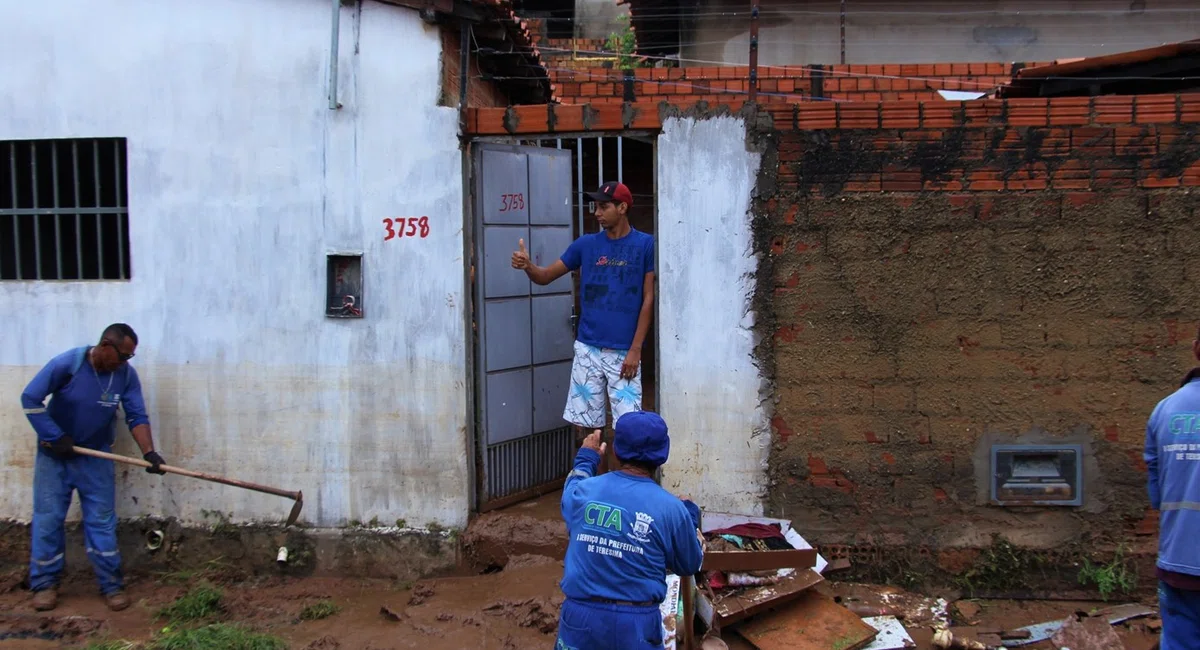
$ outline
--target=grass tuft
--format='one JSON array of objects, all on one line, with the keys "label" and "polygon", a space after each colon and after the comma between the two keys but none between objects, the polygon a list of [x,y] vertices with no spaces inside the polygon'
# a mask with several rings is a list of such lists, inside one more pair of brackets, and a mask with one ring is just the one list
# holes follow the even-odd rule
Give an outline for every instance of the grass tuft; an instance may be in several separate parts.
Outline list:
[{"label": "grass tuft", "polygon": [[202,584],[192,588],[171,604],[160,609],[157,615],[176,623],[195,621],[203,619],[219,614],[222,610],[221,604],[222,592],[206,584]]},{"label": "grass tuft", "polygon": [[159,636],[147,645],[146,650],[286,650],[288,644],[278,637],[257,633],[243,627],[218,623],[192,629],[173,629],[169,627]]},{"label": "grass tuft", "polygon": [[340,611],[340,607],[328,599],[320,602],[304,607],[300,614],[301,620],[320,620],[332,616]]}]

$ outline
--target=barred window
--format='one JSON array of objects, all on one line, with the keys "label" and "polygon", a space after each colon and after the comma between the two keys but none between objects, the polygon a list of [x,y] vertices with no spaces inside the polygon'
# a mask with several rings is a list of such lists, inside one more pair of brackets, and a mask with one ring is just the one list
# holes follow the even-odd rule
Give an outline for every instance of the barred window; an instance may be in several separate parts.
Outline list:
[{"label": "barred window", "polygon": [[73,139],[0,141],[0,280],[124,280],[130,278],[126,141],[123,137]]}]

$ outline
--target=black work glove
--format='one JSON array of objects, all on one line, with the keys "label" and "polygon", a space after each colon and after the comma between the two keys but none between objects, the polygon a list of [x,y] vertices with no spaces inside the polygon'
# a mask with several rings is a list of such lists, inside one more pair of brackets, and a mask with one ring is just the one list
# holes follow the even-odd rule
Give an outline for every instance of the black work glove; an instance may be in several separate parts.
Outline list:
[{"label": "black work glove", "polygon": [[151,464],[151,467],[146,468],[146,472],[163,475],[167,473],[158,466],[165,464],[165,460],[155,451],[152,451],[144,454],[143,459]]},{"label": "black work glove", "polygon": [[48,443],[50,452],[57,457],[62,458],[69,458],[74,456],[75,454],[72,448],[74,445],[74,441],[72,437],[64,434],[52,442]]}]

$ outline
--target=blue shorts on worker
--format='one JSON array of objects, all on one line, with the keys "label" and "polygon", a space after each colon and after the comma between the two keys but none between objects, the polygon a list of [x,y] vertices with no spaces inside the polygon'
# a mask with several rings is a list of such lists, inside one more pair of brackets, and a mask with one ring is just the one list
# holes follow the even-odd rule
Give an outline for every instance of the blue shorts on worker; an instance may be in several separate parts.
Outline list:
[{"label": "blue shorts on worker", "polygon": [[65,565],[65,539],[64,522],[74,490],[79,494],[86,554],[91,563],[101,592],[106,595],[122,589],[121,559],[117,544],[117,521],[115,511],[115,481],[113,461],[80,455],[65,459],[56,459],[48,452],[38,449],[34,477],[34,510],[32,522],[33,550],[30,567],[30,585],[33,592],[56,586]]},{"label": "blue shorts on worker", "polygon": [[568,598],[562,605],[555,650],[662,650],[664,641],[664,632],[661,613],[657,604],[639,605],[583,601]]},{"label": "blue shorts on worker", "polygon": [[1158,650],[1200,650],[1200,591],[1178,589],[1160,581],[1158,591],[1160,613],[1163,623]]}]

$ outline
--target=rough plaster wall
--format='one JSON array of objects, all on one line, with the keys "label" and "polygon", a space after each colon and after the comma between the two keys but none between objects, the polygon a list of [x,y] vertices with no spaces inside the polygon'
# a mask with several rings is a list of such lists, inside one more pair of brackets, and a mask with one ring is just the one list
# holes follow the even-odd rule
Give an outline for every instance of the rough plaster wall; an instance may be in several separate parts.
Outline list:
[{"label": "rough plaster wall", "polygon": [[671,457],[663,472],[663,486],[676,493],[691,495],[704,509],[759,515],[762,507],[769,429],[761,400],[762,380],[753,356],[756,343],[753,312],[749,311],[758,262],[752,247],[750,202],[761,155],[747,149],[745,124],[742,118],[722,117],[701,120],[674,117],[665,120],[658,141],[658,226],[660,411],[670,427],[672,442]]},{"label": "rough plaster wall", "polygon": [[[1114,0],[1086,2],[1038,2],[1031,0],[996,0],[965,3],[946,0],[897,4],[888,0],[860,0],[846,4],[846,64],[993,61],[1048,61],[1058,58],[1095,56],[1189,40],[1200,30],[1200,9],[1188,0],[1152,0],[1142,3]],[[762,3],[758,65],[833,64],[841,62],[840,2],[828,0],[796,4],[769,0]],[[746,65],[749,54],[749,21],[744,4],[730,0],[703,0],[697,9],[700,16],[685,34],[683,58]],[[744,12],[731,20],[732,12]]]},{"label": "rough plaster wall", "polygon": [[[770,241],[773,285],[768,292],[777,390],[769,508],[826,543],[980,545],[997,532],[1025,545],[1051,547],[1088,537],[1143,534],[1147,508],[1141,450],[1145,421],[1156,402],[1177,387],[1179,378],[1192,364],[1190,346],[1199,314],[1192,303],[1200,278],[1186,263],[1200,195],[1188,189],[1141,190],[1134,185],[1151,181],[1168,186],[1196,161],[1192,129],[1000,128],[983,130],[794,132],[777,134],[780,191],[761,197],[761,237]],[[1085,447],[1084,508],[1002,509],[986,505],[987,451],[992,442],[1081,442]],[[1102,191],[948,192],[938,188],[1004,183],[1046,188],[1048,183],[1070,186],[1072,174],[1081,173]],[[931,188],[920,192],[861,192],[851,188],[881,184],[891,184]],[[1028,145],[1005,144],[1017,133]]]},{"label": "rough plaster wall", "polygon": [[[6,344],[0,348],[0,517],[29,519],[34,437],[16,402],[25,384],[54,353],[96,340],[104,325],[117,320],[132,324],[142,340],[135,363],[144,384],[157,444],[170,464],[305,491],[303,518],[317,525],[338,525],[352,519],[464,525],[469,507],[465,430],[461,164],[454,108],[438,108],[439,35],[412,11],[371,2],[342,10],[339,89],[341,112],[327,109],[329,4],[320,0],[112,1],[66,0],[48,5],[7,3],[0,11],[8,35],[0,41],[0,138],[128,137],[132,282],[5,282],[0,287]],[[120,516],[152,514],[200,520],[203,509],[229,513],[235,521],[282,519],[291,505],[283,499],[175,476],[152,477],[134,468],[117,473]],[[364,320],[325,319],[325,254],[331,250],[364,250]],[[383,217],[429,215],[429,237],[383,242]],[[121,425],[116,451],[132,454],[137,449]]]}]

